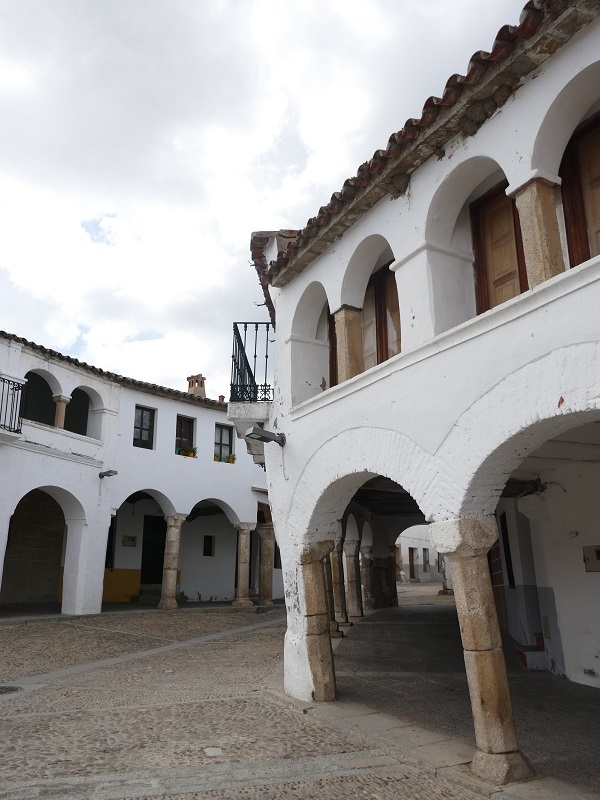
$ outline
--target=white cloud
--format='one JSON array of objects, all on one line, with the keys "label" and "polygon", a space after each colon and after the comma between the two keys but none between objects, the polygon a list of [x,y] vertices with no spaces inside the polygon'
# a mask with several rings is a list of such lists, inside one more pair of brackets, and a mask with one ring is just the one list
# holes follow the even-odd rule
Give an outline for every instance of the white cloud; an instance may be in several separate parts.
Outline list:
[{"label": "white cloud", "polygon": [[186,375],[201,371],[207,376],[209,395],[227,394],[232,320],[266,318],[260,287],[249,263],[249,234],[255,229],[303,226],[358,167],[412,116],[418,116],[426,96],[440,93],[450,73],[464,71],[474,49],[489,48],[501,24],[518,21],[522,0],[487,4],[483,15],[478,0],[435,1],[419,4],[398,0],[227,0],[194,3],[187,0],[24,0],[0,5],[0,219],[0,327],[108,370],[184,389]]}]

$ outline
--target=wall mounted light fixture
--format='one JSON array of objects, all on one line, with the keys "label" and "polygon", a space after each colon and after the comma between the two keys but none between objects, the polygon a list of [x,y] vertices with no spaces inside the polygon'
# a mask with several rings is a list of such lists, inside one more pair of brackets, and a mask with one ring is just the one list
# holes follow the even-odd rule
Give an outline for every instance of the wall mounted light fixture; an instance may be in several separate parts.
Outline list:
[{"label": "wall mounted light fixture", "polygon": [[252,439],[264,442],[277,442],[282,448],[285,444],[286,438],[284,433],[276,433],[269,431],[257,426],[253,426],[245,432],[245,438]]}]

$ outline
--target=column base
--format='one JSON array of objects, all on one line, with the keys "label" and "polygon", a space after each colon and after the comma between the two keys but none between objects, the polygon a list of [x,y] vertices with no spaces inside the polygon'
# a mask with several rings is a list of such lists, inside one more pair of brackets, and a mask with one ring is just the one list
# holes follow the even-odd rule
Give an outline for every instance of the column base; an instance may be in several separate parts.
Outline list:
[{"label": "column base", "polygon": [[438,595],[445,595],[451,596],[455,595],[453,589],[442,589],[438,591]]},{"label": "column base", "polygon": [[159,601],[158,608],[162,610],[174,610],[178,608],[177,601],[173,598],[166,598]]},{"label": "column base", "polygon": [[249,599],[237,599],[231,604],[235,607],[243,607],[247,608],[252,607],[254,606],[253,602]]},{"label": "column base", "polygon": [[520,751],[516,751],[508,753],[487,753],[477,749],[471,764],[471,773],[493,784],[502,785],[512,782],[532,778],[535,774],[533,767]]}]

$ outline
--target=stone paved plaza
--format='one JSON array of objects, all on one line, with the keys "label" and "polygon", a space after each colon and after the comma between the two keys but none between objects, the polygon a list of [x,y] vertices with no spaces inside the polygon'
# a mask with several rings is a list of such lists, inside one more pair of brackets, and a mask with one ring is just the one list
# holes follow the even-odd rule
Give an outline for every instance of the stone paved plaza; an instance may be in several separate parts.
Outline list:
[{"label": "stone paved plaza", "polygon": [[[471,779],[465,767],[474,749],[468,736],[460,739],[393,714],[346,699],[330,704],[300,703],[282,693],[282,649],[285,626],[285,610],[276,607],[266,613],[232,610],[183,609],[176,611],[134,610],[91,617],[4,619],[0,622],[0,680],[3,686],[20,686],[18,693],[0,695],[1,800],[161,798],[184,800],[207,798],[368,798],[375,800],[397,798],[467,800],[482,798],[582,798],[594,795],[548,778],[501,789]],[[335,646],[351,645],[353,631]]]}]

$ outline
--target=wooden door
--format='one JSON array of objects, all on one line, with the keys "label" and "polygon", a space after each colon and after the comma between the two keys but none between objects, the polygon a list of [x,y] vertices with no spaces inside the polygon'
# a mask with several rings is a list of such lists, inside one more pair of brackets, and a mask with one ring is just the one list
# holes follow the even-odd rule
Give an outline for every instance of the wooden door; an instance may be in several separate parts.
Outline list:
[{"label": "wooden door", "polygon": [[518,214],[514,200],[505,194],[506,183],[504,182],[491,190],[471,205],[471,211],[475,265],[477,304],[477,311],[480,313],[497,306],[518,295],[527,289],[528,285],[524,260]]},{"label": "wooden door", "polygon": [[600,254],[600,127],[597,127],[581,139],[579,147],[580,176],[590,252],[590,257]]}]

